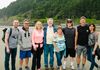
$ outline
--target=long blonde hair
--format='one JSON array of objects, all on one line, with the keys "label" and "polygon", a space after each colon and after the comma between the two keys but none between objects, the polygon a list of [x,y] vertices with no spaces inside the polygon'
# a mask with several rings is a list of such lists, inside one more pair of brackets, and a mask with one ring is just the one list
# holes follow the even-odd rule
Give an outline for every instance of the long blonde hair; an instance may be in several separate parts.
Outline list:
[{"label": "long blonde hair", "polygon": [[35,29],[38,30],[38,26],[40,25],[42,30],[43,28],[42,22],[38,21],[37,21],[35,25]]}]

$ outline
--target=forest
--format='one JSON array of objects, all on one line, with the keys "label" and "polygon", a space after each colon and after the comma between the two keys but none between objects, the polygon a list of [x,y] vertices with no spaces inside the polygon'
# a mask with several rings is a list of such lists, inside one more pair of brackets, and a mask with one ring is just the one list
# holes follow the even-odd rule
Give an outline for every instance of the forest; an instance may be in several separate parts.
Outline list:
[{"label": "forest", "polygon": [[95,19],[100,20],[100,0],[16,0],[16,1],[11,3],[8,7],[1,9],[0,10],[0,19],[3,18],[7,18],[7,19],[13,16],[16,16],[20,18],[18,19],[24,18],[35,19],[39,19],[51,17],[57,19],[73,18],[80,18],[80,16],[85,16],[90,19]]}]

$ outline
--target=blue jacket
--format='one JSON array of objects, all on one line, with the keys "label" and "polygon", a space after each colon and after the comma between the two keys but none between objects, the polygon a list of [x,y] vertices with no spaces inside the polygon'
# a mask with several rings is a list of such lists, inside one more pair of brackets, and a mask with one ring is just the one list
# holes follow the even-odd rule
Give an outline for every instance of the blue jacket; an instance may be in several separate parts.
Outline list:
[{"label": "blue jacket", "polygon": [[[46,45],[46,41],[47,31],[48,24],[47,23],[44,27],[44,40],[43,45],[45,46]],[[53,24],[53,29],[55,33],[57,30],[55,26]]]}]

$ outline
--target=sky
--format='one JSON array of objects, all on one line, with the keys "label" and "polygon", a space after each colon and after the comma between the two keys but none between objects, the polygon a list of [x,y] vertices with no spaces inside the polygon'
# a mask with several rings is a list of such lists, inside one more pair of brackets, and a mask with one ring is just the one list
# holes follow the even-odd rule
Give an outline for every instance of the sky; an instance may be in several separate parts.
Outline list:
[{"label": "sky", "polygon": [[11,2],[15,1],[17,0],[0,0],[0,9],[1,9],[8,6]]}]

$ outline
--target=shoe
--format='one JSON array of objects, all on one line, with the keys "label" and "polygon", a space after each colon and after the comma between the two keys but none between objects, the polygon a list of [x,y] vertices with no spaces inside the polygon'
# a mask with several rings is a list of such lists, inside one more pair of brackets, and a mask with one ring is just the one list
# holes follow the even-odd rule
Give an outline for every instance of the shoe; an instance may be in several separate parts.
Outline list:
[{"label": "shoe", "polygon": [[62,66],[64,70],[66,70],[66,64],[62,64],[64,65]]},{"label": "shoe", "polygon": [[71,66],[71,69],[74,70],[75,70],[75,68],[72,64]]},{"label": "shoe", "polygon": [[54,69],[53,65],[50,65],[50,70],[54,70]]},{"label": "shoe", "polygon": [[21,66],[19,69],[20,70],[22,70]]},{"label": "shoe", "polygon": [[98,66],[97,70],[100,70],[100,66]]},{"label": "shoe", "polygon": [[30,69],[27,65],[25,68],[26,70],[30,70]]},{"label": "shoe", "polygon": [[80,70],[80,67],[77,67],[77,70]]},{"label": "shoe", "polygon": [[49,70],[48,66],[45,65],[45,70]]},{"label": "shoe", "polygon": [[40,68],[36,70],[41,70],[41,68]]}]

